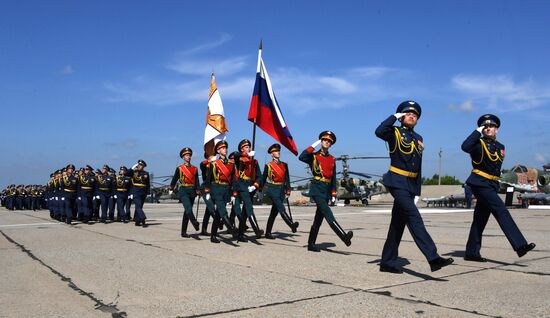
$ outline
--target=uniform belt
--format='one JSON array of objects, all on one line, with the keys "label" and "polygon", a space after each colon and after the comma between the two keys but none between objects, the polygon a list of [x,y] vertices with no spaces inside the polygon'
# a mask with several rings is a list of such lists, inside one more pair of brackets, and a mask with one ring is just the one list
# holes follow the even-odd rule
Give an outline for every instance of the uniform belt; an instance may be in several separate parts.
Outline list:
[{"label": "uniform belt", "polygon": [[320,181],[326,183],[330,183],[331,181],[332,180],[322,177],[316,176],[315,175],[314,180]]},{"label": "uniform belt", "polygon": [[98,188],[101,190],[105,191],[112,190],[110,188]]},{"label": "uniform belt", "polygon": [[196,185],[194,184],[182,183],[184,184],[180,184],[180,186],[185,187],[191,187]]},{"label": "uniform belt", "polygon": [[397,174],[410,178],[415,178],[419,175],[418,174],[417,172],[412,172],[400,169],[396,167],[392,166],[390,166],[389,170]]},{"label": "uniform belt", "polygon": [[240,179],[248,181],[252,179],[251,178],[247,176],[239,176],[239,180]]},{"label": "uniform belt", "polygon": [[276,185],[284,185],[284,182],[268,182],[269,184]]},{"label": "uniform belt", "polygon": [[227,182],[214,182],[214,184],[223,185],[229,185],[229,183]]},{"label": "uniform belt", "polygon": [[135,186],[144,187],[147,185],[139,183],[134,183],[133,185]]},{"label": "uniform belt", "polygon": [[94,189],[92,187],[88,187],[82,186],[81,189],[89,190]]},{"label": "uniform belt", "polygon": [[66,192],[70,192],[71,193],[76,192],[76,190],[66,189],[63,190]]},{"label": "uniform belt", "polygon": [[121,188],[117,188],[117,191],[122,192],[128,191],[126,190],[128,189]]},{"label": "uniform belt", "polygon": [[483,171],[477,169],[473,169],[472,172],[487,179],[494,181],[498,181],[500,178],[499,176],[495,176],[487,173]]}]

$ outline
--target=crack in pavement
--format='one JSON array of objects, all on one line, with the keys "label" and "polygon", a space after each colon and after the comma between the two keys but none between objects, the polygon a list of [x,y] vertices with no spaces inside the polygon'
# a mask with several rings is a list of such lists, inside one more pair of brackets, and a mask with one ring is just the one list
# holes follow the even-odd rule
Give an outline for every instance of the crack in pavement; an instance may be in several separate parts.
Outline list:
[{"label": "crack in pavement", "polygon": [[0,229],[0,233],[11,243],[17,246],[24,253],[32,259],[36,261],[51,271],[55,275],[60,278],[62,282],[67,282],[68,287],[77,292],[81,295],[86,297],[95,302],[95,309],[106,313],[110,313],[112,317],[116,318],[120,318],[127,317],[126,312],[120,311],[117,307],[116,303],[107,304],[98,298],[92,293],[86,291],[79,287],[73,282],[71,278],[66,276],[62,273],[47,264],[35,255],[23,245],[17,242],[10,237],[1,230]]}]

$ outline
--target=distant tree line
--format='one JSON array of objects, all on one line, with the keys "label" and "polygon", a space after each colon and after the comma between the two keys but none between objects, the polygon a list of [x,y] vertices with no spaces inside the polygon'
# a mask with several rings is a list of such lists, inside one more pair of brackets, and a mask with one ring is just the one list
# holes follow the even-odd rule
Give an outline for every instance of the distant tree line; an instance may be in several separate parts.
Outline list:
[{"label": "distant tree line", "polygon": [[[462,182],[455,177],[446,175],[441,177],[441,185],[462,185]],[[425,185],[438,185],[439,174],[434,174],[431,178],[427,179],[429,178],[422,177],[422,184]]]}]

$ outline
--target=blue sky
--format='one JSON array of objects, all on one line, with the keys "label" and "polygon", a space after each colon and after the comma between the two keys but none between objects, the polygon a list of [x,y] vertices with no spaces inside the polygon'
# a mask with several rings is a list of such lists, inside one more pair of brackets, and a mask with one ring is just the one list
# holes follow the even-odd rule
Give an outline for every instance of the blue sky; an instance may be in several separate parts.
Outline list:
[{"label": "blue sky", "polygon": [[[386,146],[373,134],[377,125],[394,111],[402,100],[413,99],[422,104],[423,112],[417,131],[425,137],[424,175],[430,176],[437,171],[437,152],[443,148],[443,173],[466,179],[470,169],[469,159],[460,149],[461,142],[475,127],[475,121],[483,113],[491,112],[501,117],[503,123],[499,138],[507,147],[504,168],[520,163],[539,167],[550,160],[550,134],[548,129],[550,98],[550,43],[548,39],[550,3],[543,1],[348,1],[210,1],[1,1],[0,6],[0,96],[2,152],[0,159],[0,187],[13,183],[45,183],[50,172],[67,164],[99,166],[106,163],[112,166],[131,165],[138,159],[147,160],[150,171],[158,175],[171,174],[180,160],[178,154],[181,147],[190,146],[196,151],[195,164],[200,160],[211,69],[214,69],[228,124],[230,146],[252,136],[252,124],[246,120],[254,83],[259,40],[264,39],[263,56],[281,108],[300,151],[313,142],[321,130],[332,129],[339,138],[332,151],[336,155],[387,155]],[[388,160],[351,161],[352,170],[381,174],[387,170]],[[257,138],[258,158],[261,164],[269,158],[264,151],[274,140],[260,131]],[[305,175],[305,166],[288,152],[282,152],[294,175]]]}]

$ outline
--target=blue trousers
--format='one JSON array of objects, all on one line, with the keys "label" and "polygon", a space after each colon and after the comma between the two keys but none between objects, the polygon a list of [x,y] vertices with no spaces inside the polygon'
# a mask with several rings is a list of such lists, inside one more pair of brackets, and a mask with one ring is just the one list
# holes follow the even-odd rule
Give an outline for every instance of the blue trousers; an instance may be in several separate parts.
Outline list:
[{"label": "blue trousers", "polygon": [[147,218],[143,210],[143,205],[144,205],[147,194],[143,193],[135,193],[134,195],[133,193],[135,210],[134,216],[134,220],[139,221],[143,221]]},{"label": "blue trousers", "polygon": [[477,203],[474,211],[473,220],[466,246],[466,250],[465,254],[469,256],[480,256],[480,252],[483,232],[488,221],[490,215],[492,213],[514,250],[517,250],[527,244],[526,240],[511,216],[510,212],[506,208],[503,202],[493,188],[483,187],[479,187],[471,185],[472,191],[477,199]]},{"label": "blue trousers", "polygon": [[101,214],[100,219],[102,220],[106,220],[107,218],[107,213],[109,208],[110,194],[111,193],[101,191],[99,192],[100,200]]},{"label": "blue trousers", "polygon": [[63,196],[62,201],[61,201],[63,205],[64,214],[68,222],[72,221],[73,218],[74,208],[75,210],[76,193],[65,193]]},{"label": "blue trousers", "polygon": [[126,206],[128,198],[128,197],[127,193],[118,192],[116,193],[117,199],[116,198],[117,212],[117,219],[123,220],[127,218],[126,211]]},{"label": "blue trousers", "polygon": [[398,266],[397,261],[399,245],[406,225],[416,244],[427,260],[432,261],[439,257],[436,246],[426,229],[421,216],[414,202],[415,195],[407,190],[394,188],[388,188],[394,199],[392,211],[392,215],[386,241],[383,247],[381,265],[394,267]]},{"label": "blue trousers", "polygon": [[80,204],[80,209],[79,214],[84,218],[88,219],[91,217],[92,211],[92,196],[91,192],[88,196],[88,194],[82,194]]}]

